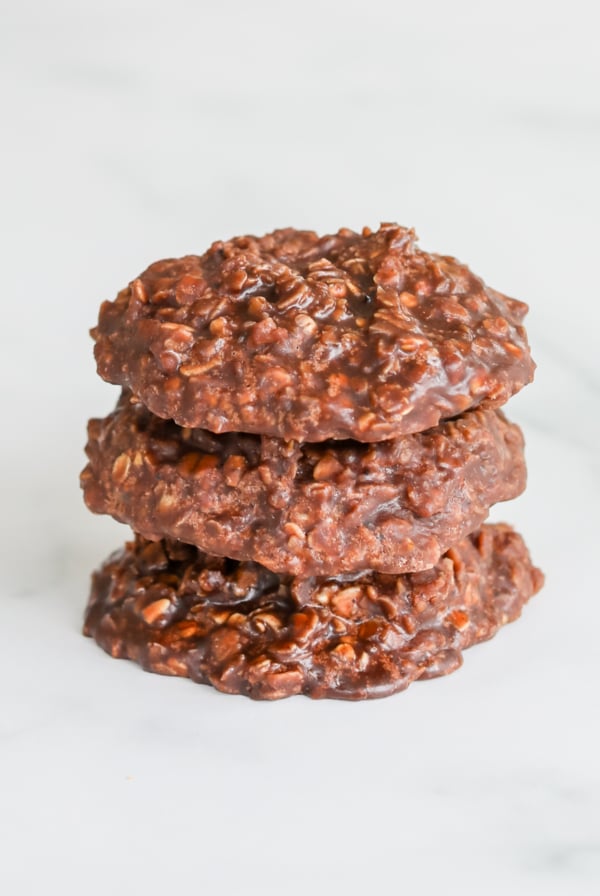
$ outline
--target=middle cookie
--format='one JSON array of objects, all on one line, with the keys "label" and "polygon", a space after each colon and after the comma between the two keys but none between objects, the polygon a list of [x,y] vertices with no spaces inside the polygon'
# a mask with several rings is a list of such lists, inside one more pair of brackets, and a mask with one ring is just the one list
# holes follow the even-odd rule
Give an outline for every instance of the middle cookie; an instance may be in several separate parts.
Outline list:
[{"label": "middle cookie", "polygon": [[89,421],[86,451],[89,461],[80,478],[86,502],[91,511],[110,514],[151,541],[171,537],[216,555],[257,562],[274,571],[303,577],[336,575],[367,569],[396,574],[418,571],[435,565],[442,554],[484,521],[492,504],[517,497],[525,488],[526,474],[521,430],[496,410],[473,410],[426,431],[382,442],[366,444],[348,440],[313,443],[286,442],[278,439],[238,433],[215,434],[199,429],[185,429],[155,416],[129,394],[124,392],[113,414]]}]

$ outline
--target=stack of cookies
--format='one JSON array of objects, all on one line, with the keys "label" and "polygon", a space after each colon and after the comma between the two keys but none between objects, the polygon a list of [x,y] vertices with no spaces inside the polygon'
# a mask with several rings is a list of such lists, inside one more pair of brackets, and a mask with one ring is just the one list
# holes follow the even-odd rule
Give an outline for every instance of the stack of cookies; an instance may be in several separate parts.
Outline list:
[{"label": "stack of cookies", "polygon": [[456,259],[422,252],[411,230],[390,224],[358,234],[346,229],[329,236],[290,229],[214,243],[204,255],[156,262],[102,309],[93,333],[99,375],[124,389],[112,415],[89,421],[88,462],[81,479],[88,508],[130,524],[137,535],[94,574],[84,631],[115,657],[131,658],[150,671],[189,677],[227,692],[270,700],[295,694],[348,699],[379,697],[404,689],[413,680],[446,674],[461,665],[463,649],[490,636],[515,617],[543,582],[520,536],[506,525],[482,525],[492,504],[520,495],[526,483],[522,433],[497,408],[532,379],[534,369],[522,323],[527,307],[489,288]]}]

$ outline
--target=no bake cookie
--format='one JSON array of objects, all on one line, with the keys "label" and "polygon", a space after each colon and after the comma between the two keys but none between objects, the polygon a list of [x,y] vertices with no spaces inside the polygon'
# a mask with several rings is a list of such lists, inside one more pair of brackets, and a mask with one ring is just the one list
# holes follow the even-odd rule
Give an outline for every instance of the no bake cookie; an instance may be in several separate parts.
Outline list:
[{"label": "no bake cookie", "polygon": [[155,414],[184,426],[218,432],[246,432],[308,442],[352,438],[367,443],[425,430],[470,408],[499,406],[532,379],[534,368],[522,322],[528,306],[494,291],[455,258],[427,253],[416,247],[414,231],[388,223],[375,232],[343,230],[320,238],[315,232],[283,229],[260,238],[247,236],[213,244],[203,255],[155,262],[112,301],[103,302],[94,335],[98,373],[108,381],[127,387]]},{"label": "no bake cookie", "polygon": [[425,432],[367,445],[353,441],[302,443],[234,433],[216,435],[203,430],[183,429],[154,415],[128,394],[123,395],[115,411],[103,420],[90,420],[86,450],[90,462],[80,477],[88,507],[96,513],[109,513],[149,539],[174,538],[211,553],[241,560],[252,559],[277,572],[302,576],[329,575],[372,569],[388,573],[402,573],[432,567],[447,548],[483,523],[492,504],[516,497],[525,488],[526,474],[521,430],[496,410],[474,410]]},{"label": "no bake cookie", "polygon": [[391,576],[369,572],[337,579],[302,579],[278,576],[255,563],[213,558],[176,541],[150,542],[140,537],[109,558],[94,576],[84,631],[113,656],[132,659],[149,671],[188,677],[230,693],[238,693],[259,699],[275,699],[302,693],[315,698],[330,697],[352,700],[385,696],[405,688],[414,680],[447,674],[460,666],[462,650],[495,634],[499,627],[518,617],[524,604],[542,585],[542,574],[532,565],[521,537],[506,525],[486,526],[454,546],[433,568],[414,574]]}]

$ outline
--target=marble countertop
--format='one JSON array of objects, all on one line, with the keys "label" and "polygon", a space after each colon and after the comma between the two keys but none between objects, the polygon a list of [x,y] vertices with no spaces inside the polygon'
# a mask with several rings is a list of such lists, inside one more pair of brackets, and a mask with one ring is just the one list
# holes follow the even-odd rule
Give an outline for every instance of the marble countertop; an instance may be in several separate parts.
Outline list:
[{"label": "marble countertop", "polygon": [[[556,4],[509,0],[497,8],[473,2],[406,4],[335,2],[211,4],[59,0],[53,5],[27,0],[1,12],[0,70],[3,89],[2,208],[4,254],[0,359],[4,427],[0,447],[4,528],[0,545],[0,891],[9,894],[174,893],[185,887],[222,895],[388,892],[591,896],[600,891],[600,792],[598,510],[600,503],[600,307],[597,278],[600,134],[598,28],[592,3]],[[155,258],[201,250],[213,239],[290,224],[322,230],[378,224],[381,219],[415,225],[423,247],[459,256],[496,288],[530,302],[528,329],[538,367],[535,383],[511,401],[507,412],[526,431],[529,477],[527,494],[492,511],[521,530],[548,582],[517,622],[466,654],[461,671],[385,700],[354,704],[296,698],[272,704],[253,703],[183,681],[144,674],[133,664],[113,661],[79,632],[92,569],[126,538],[126,528],[84,511],[77,483],[86,419],[109,412],[117,391],[96,378],[88,334],[99,305]]]}]

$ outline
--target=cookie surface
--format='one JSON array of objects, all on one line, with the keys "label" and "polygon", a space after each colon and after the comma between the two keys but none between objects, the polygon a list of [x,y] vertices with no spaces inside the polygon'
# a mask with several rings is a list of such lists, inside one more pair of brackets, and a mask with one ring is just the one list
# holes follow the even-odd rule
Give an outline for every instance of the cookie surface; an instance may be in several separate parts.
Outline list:
[{"label": "cookie surface", "polygon": [[532,379],[534,367],[521,323],[528,306],[493,291],[455,259],[420,251],[412,231],[389,223],[376,232],[341,230],[335,235],[319,237],[313,232],[283,229],[261,238],[248,236],[214,244],[204,255],[155,262],[112,302],[103,303],[94,336],[98,371],[104,379],[131,389],[153,413],[187,427],[265,434],[288,440],[311,441],[352,438],[369,443],[423,430],[476,406],[499,406]]},{"label": "cookie surface", "polygon": [[371,572],[344,579],[301,579],[279,576],[254,563],[241,563],[209,557],[179,542],[149,542],[140,537],[113,556],[95,573],[83,631],[114,657],[133,659],[147,670],[208,683],[225,692],[243,694],[258,699],[275,699],[302,693],[317,698],[361,699],[384,696],[406,688],[413,680],[447,674],[460,666],[462,649],[492,636],[500,626],[518,617],[525,602],[541,587],[543,577],[531,563],[522,538],[506,525],[486,526],[451,549],[434,568],[406,576],[386,576]]},{"label": "cookie surface", "polygon": [[168,537],[194,545],[211,554],[256,561],[274,571],[302,576],[331,575],[369,569],[390,573],[417,571],[434,565],[446,549],[484,522],[491,504],[516,497],[524,489],[526,477],[521,431],[495,410],[476,410],[424,432],[374,444],[352,442],[296,443],[252,435],[231,434],[215,435],[202,430],[183,429],[154,415],[125,393],[114,412],[105,419],[89,421],[87,452],[90,462],[80,477],[89,509],[110,514],[150,540]]}]

